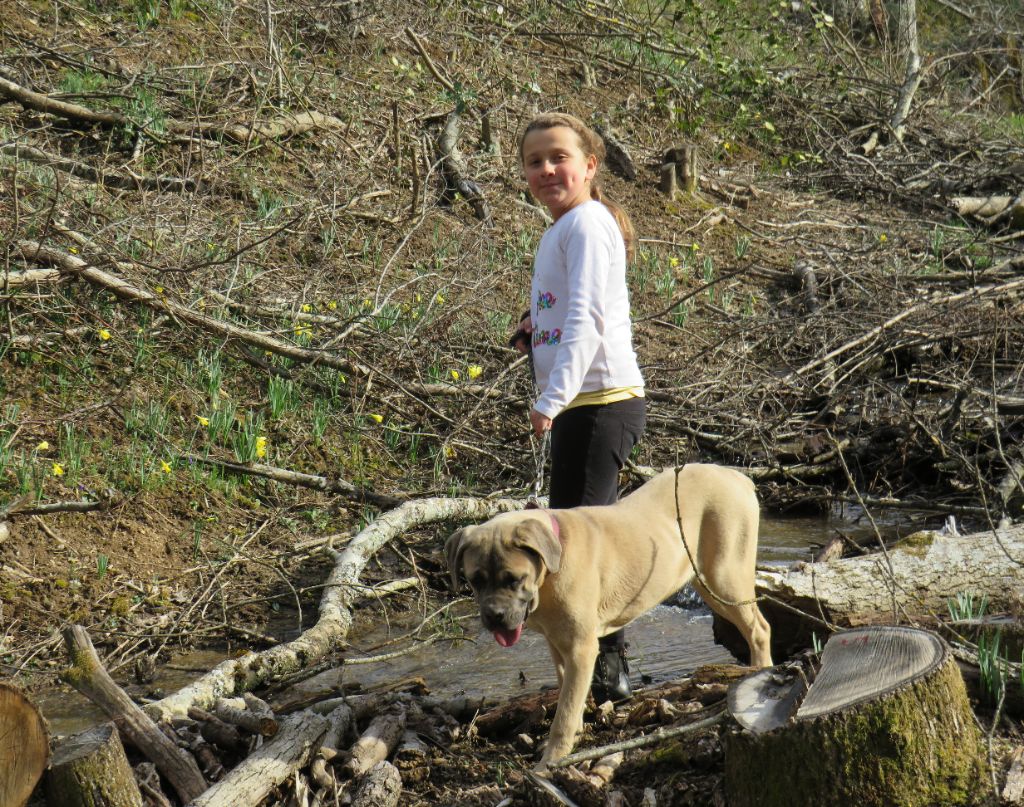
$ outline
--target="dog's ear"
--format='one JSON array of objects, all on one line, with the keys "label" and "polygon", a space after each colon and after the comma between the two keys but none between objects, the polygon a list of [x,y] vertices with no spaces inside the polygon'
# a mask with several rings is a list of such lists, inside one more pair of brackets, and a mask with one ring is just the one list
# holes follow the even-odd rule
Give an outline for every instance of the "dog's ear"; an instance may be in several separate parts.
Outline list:
[{"label": "dog's ear", "polygon": [[562,550],[561,542],[550,527],[539,519],[531,518],[517,525],[513,533],[512,546],[534,552],[539,555],[549,573],[559,572]]},{"label": "dog's ear", "polygon": [[461,571],[462,555],[465,548],[464,538],[465,538],[469,528],[464,527],[455,532],[446,540],[445,551],[447,562],[450,572],[453,591],[457,591],[459,587],[459,579]]}]

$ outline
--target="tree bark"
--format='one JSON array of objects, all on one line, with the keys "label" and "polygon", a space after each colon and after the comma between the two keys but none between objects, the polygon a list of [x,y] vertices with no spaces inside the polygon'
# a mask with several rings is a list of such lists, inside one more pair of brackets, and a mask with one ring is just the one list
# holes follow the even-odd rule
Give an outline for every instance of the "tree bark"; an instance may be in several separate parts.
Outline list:
[{"label": "tree bark", "polygon": [[394,807],[398,804],[402,789],[402,780],[399,772],[393,765],[383,760],[367,773],[357,787],[352,800],[352,807]]},{"label": "tree bark", "polygon": [[222,780],[191,802],[191,807],[237,807],[241,805],[257,805],[298,769],[307,764],[313,754],[320,746],[321,739],[329,727],[329,721],[324,717],[307,712],[290,716],[281,722],[280,729],[276,736],[243,761]]},{"label": "tree bark", "polygon": [[64,740],[56,747],[47,780],[47,803],[53,807],[142,807],[143,800],[114,723],[107,723],[87,730]]},{"label": "tree bark", "polygon": [[49,749],[45,724],[39,711],[18,688],[6,683],[0,683],[0,805],[20,807],[27,801],[46,767],[49,754]]},{"label": "tree bark", "polygon": [[922,74],[918,38],[918,28],[916,6],[916,0],[901,0],[899,6],[899,16],[897,36],[897,43],[905,56],[905,69],[903,83],[899,90],[890,123],[891,128],[897,140],[902,141],[905,131],[905,121],[909,114],[913,99],[921,80]]},{"label": "tree bark", "polygon": [[71,666],[61,675],[64,680],[99,706],[113,721],[121,735],[139,749],[148,759],[152,761],[172,785],[183,801],[187,803],[206,789],[206,782],[193,757],[177,747],[113,680],[104,668],[84,628],[76,625],[66,629],[63,634],[71,659]]},{"label": "tree bark", "polygon": [[[822,655],[821,669],[799,707],[792,688],[778,693],[779,667],[761,671],[737,684],[730,693],[730,710],[743,729],[726,738],[726,793],[730,807],[815,807],[823,802],[864,807],[922,807],[989,803],[991,792],[984,749],[957,666],[945,643],[935,634],[914,629],[873,627],[832,635]],[[797,690],[804,685],[796,678]]]}]

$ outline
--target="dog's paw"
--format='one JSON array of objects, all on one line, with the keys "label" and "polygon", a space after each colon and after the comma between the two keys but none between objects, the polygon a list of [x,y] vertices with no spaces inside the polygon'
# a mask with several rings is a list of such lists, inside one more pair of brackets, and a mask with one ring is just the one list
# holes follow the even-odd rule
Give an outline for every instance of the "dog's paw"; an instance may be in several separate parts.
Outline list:
[{"label": "dog's paw", "polygon": [[552,770],[549,766],[548,761],[543,759],[538,762],[531,768],[531,772],[536,775],[546,778],[551,778]]}]

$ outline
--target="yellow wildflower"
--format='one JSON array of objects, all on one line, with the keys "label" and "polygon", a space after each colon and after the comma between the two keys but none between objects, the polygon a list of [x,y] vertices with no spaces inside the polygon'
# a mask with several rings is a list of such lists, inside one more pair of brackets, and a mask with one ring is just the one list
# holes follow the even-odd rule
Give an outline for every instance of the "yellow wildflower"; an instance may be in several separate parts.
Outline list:
[{"label": "yellow wildflower", "polygon": [[36,451],[46,451],[49,449],[49,445],[47,441],[43,439],[36,447]]},{"label": "yellow wildflower", "polygon": [[450,445],[444,445],[444,456],[449,459],[455,457],[455,452],[454,448]]},{"label": "yellow wildflower", "polygon": [[160,286],[156,286],[154,290],[156,294],[163,294],[164,292],[164,287]]},{"label": "yellow wildflower", "polygon": [[694,252],[700,251],[698,250],[700,249],[699,245],[695,242],[690,245],[690,249]]},{"label": "yellow wildflower", "polygon": [[459,372],[455,369],[451,369],[450,374],[452,379],[457,382],[459,380],[460,376]]},{"label": "yellow wildflower", "polygon": [[679,267],[678,266],[680,262],[678,257],[671,257],[670,260],[670,266],[673,268]]},{"label": "yellow wildflower", "polygon": [[443,304],[444,302],[444,297],[439,291],[435,296],[435,301],[439,304]]},{"label": "yellow wildflower", "polygon": [[470,379],[475,379],[479,377],[483,372],[483,368],[479,365],[470,365],[467,369],[467,373]]},{"label": "yellow wildflower", "polygon": [[209,419],[207,417],[199,415],[197,419],[200,425],[204,427],[208,427],[210,423]]},{"label": "yellow wildflower", "polygon": [[80,251],[75,247],[70,247],[69,249],[69,253],[77,255]]},{"label": "yellow wildflower", "polygon": [[367,308],[371,307],[372,303],[372,302],[369,298],[365,298],[362,302],[363,307]]},{"label": "yellow wildflower", "polygon": [[307,313],[311,312],[312,310],[312,306],[308,304],[303,304],[301,307],[302,312]]},{"label": "yellow wildflower", "polygon": [[383,420],[383,415],[372,413],[368,415],[370,419],[372,419],[375,423],[380,424]]},{"label": "yellow wildflower", "polygon": [[267,451],[267,438],[264,436],[260,436],[256,437],[255,452],[257,458],[262,458],[266,457]]},{"label": "yellow wildflower", "polygon": [[336,310],[337,308],[337,302],[332,300],[327,303],[327,308],[332,311]]},{"label": "yellow wildflower", "polygon": [[168,474],[171,473],[172,469],[171,465],[164,460],[161,460],[161,468],[163,472]]},{"label": "yellow wildflower", "polygon": [[106,329],[101,329],[98,331],[98,335],[101,340],[105,341],[110,340],[111,336],[110,332]]},{"label": "yellow wildflower", "polygon": [[883,232],[879,237],[880,244],[881,243],[885,243],[887,240],[887,235]]},{"label": "yellow wildflower", "polygon": [[732,147],[731,143],[727,141],[723,143],[723,148],[725,151],[729,151]]},{"label": "yellow wildflower", "polygon": [[59,477],[64,475],[64,470],[62,466],[58,463],[54,462],[52,465],[52,473],[54,477]]}]

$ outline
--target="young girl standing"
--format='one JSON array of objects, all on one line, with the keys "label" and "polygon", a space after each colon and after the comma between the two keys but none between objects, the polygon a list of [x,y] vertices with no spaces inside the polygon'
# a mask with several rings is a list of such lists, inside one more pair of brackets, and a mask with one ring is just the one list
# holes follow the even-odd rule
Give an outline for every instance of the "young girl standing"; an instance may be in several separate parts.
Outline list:
[{"label": "young girl standing", "polygon": [[[645,427],[644,385],[633,347],[626,270],[635,234],[627,214],[603,195],[595,178],[605,153],[602,139],[579,119],[560,112],[538,115],[527,125],[520,143],[520,158],[532,195],[549,209],[555,223],[544,233],[535,257],[529,316],[524,318],[514,339],[523,351],[532,346],[534,370],[540,393],[529,415],[535,434],[551,431],[551,464],[549,499],[550,508],[611,504],[617,500],[618,474]],[[598,701],[628,697],[630,692],[623,630],[602,638],[592,688]]]}]

